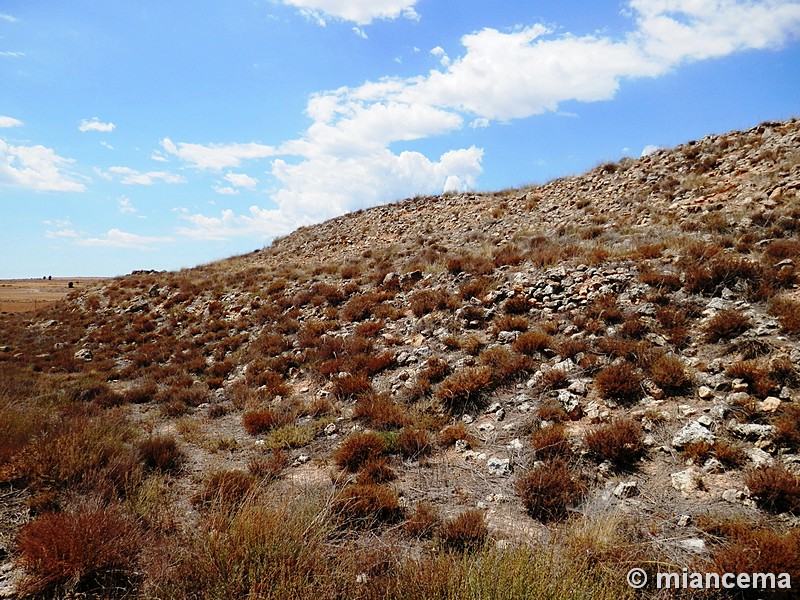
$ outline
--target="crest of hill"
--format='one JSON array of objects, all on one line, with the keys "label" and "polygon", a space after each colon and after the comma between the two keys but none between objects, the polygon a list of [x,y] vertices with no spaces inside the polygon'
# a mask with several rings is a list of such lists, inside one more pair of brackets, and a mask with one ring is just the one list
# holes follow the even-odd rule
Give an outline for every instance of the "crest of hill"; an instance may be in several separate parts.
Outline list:
[{"label": "crest of hill", "polygon": [[490,193],[468,193],[416,198],[363,210],[300,229],[243,261],[248,264],[293,261],[344,261],[357,258],[365,251],[413,245],[419,236],[456,246],[507,242],[520,232],[549,234],[563,228],[586,232],[599,225],[625,228],[631,235],[643,234],[666,219],[680,226],[700,219],[703,215],[723,210],[731,216],[774,207],[782,194],[800,188],[797,160],[800,149],[800,126],[796,119],[785,122],[767,122],[748,130],[708,136],[673,149],[661,149],[650,155],[602,165],[585,174],[558,179],[543,185]]},{"label": "crest of hill", "polygon": [[[485,575],[486,591],[508,598],[553,597],[633,598],[624,581],[630,565],[707,565],[717,572],[774,572],[779,557],[797,579],[800,501],[800,122],[793,120],[712,136],[639,159],[604,164],[582,175],[520,189],[416,198],[357,212],[301,229],[259,251],[179,272],[131,274],[72,294],[59,304],[22,318],[0,314],[0,487],[15,494],[12,509],[0,510],[0,558],[14,554],[27,569],[21,588],[42,597],[110,581],[91,577],[110,574],[123,594],[141,584],[153,597],[259,596],[277,581],[290,581],[281,596],[380,598],[441,597],[445,586],[403,591],[428,570],[456,583]],[[76,550],[71,564],[47,548],[101,546],[106,537],[122,540],[110,565]],[[531,561],[517,547],[558,562],[538,567],[545,583],[516,584],[531,572]],[[502,565],[518,595],[497,592],[494,565]],[[321,509],[290,511],[286,498],[317,498]],[[274,560],[263,553],[288,541],[296,545]],[[46,511],[27,526],[23,504]],[[474,553],[475,562],[452,560],[451,551]],[[115,534],[82,526],[100,518]],[[176,560],[176,577],[157,555]],[[158,540],[158,552],[143,551],[147,540]],[[0,575],[17,569],[0,563]],[[447,597],[472,597],[463,589]]]}]

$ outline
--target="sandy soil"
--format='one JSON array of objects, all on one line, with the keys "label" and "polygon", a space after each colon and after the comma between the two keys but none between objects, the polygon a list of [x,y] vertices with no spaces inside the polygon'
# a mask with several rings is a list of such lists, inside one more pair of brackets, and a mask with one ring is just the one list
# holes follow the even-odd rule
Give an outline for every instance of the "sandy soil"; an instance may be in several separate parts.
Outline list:
[{"label": "sandy soil", "polygon": [[[53,278],[52,280],[32,279],[0,280],[0,313],[17,313],[33,311],[46,306],[61,299],[71,291],[84,289],[104,279],[98,278]],[[69,282],[73,282],[73,289],[69,288]]]}]

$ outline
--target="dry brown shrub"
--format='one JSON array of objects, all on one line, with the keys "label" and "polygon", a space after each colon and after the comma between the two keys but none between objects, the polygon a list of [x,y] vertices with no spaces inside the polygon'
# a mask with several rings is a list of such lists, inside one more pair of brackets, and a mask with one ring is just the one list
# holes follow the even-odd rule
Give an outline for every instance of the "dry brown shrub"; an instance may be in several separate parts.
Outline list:
[{"label": "dry brown shrub", "polygon": [[764,250],[765,254],[774,260],[792,259],[800,257],[800,241],[793,239],[782,239],[778,240],[774,240],[768,244]]},{"label": "dry brown shrub", "polygon": [[745,477],[745,482],[758,506],[767,511],[778,513],[787,512],[797,514],[800,510],[800,476],[788,470],[783,465],[773,465],[749,471]]},{"label": "dry brown shrub", "polygon": [[443,547],[451,551],[460,552],[477,551],[485,545],[489,534],[488,527],[483,512],[476,509],[470,509],[442,523],[440,529],[440,537]]},{"label": "dry brown shrub", "polygon": [[353,416],[358,419],[364,419],[371,428],[382,430],[394,429],[405,426],[409,419],[404,408],[397,404],[386,394],[373,393],[362,394],[358,399],[355,404]]},{"label": "dry brown shrub", "polygon": [[621,323],[624,316],[617,304],[617,297],[613,295],[605,295],[598,298],[586,307],[584,313],[587,317],[598,319],[610,324]]},{"label": "dry brown shrub", "polygon": [[242,422],[243,426],[248,433],[255,436],[288,424],[294,421],[296,416],[293,412],[283,407],[276,407],[249,411],[245,413],[242,418]]},{"label": "dry brown shrub", "polygon": [[252,475],[262,480],[271,481],[277,480],[288,463],[288,455],[284,450],[276,448],[271,451],[268,455],[260,454],[254,454],[249,457],[247,462],[248,472]]},{"label": "dry brown shrub", "polygon": [[524,317],[516,315],[500,315],[493,320],[493,324],[497,329],[499,331],[513,331],[524,332],[528,330],[529,326],[528,320]]},{"label": "dry brown shrub", "polygon": [[554,458],[539,463],[526,473],[518,477],[515,483],[516,491],[521,497],[526,510],[531,517],[543,522],[556,521],[561,520],[567,516],[569,510],[582,500],[586,492],[586,487],[578,473],[572,469],[563,458]]},{"label": "dry brown shrub", "polygon": [[689,329],[690,321],[684,311],[669,306],[657,308],[656,317],[663,330],[662,331],[669,341],[678,346],[685,345],[689,338]]},{"label": "dry brown shrub", "polygon": [[177,400],[170,400],[161,405],[160,410],[163,417],[174,418],[185,415],[189,410],[189,408],[184,401]]},{"label": "dry brown shrub", "polygon": [[370,484],[380,484],[395,480],[397,476],[393,469],[389,465],[386,457],[379,457],[366,462],[359,472],[356,479],[356,483],[361,485]]},{"label": "dry brown shrub", "polygon": [[331,395],[338,400],[346,400],[354,398],[364,394],[372,394],[374,391],[371,383],[367,378],[362,375],[356,375],[346,374],[339,377],[335,377],[332,382],[331,390]]},{"label": "dry brown shrub", "polygon": [[435,533],[441,524],[441,520],[436,509],[433,505],[426,502],[419,502],[416,506],[413,514],[408,518],[404,524],[404,530],[407,535],[414,538],[423,539],[431,538]]},{"label": "dry brown shrub", "polygon": [[697,465],[701,465],[705,463],[707,459],[711,457],[714,446],[713,444],[706,441],[699,441],[684,445],[681,451],[683,455]]},{"label": "dry brown shrub", "polygon": [[585,352],[589,348],[588,344],[585,340],[573,337],[569,337],[559,336],[557,340],[554,343],[554,349],[562,359],[573,358],[580,353]]},{"label": "dry brown shrub", "polygon": [[630,315],[625,315],[622,323],[618,330],[619,335],[625,338],[636,339],[640,339],[650,331],[649,327],[639,314],[628,314]]},{"label": "dry brown shrub", "polygon": [[166,473],[175,473],[179,472],[183,464],[184,456],[177,444],[175,438],[169,435],[155,435],[141,440],[138,444],[138,449],[143,463],[146,468]]},{"label": "dry brown shrub", "polygon": [[137,561],[145,541],[143,533],[133,518],[117,505],[105,506],[89,501],[66,512],[42,514],[22,528],[17,539],[18,562],[25,570],[25,576],[19,586],[19,592],[25,597],[33,596],[60,597],[63,592],[76,592],[94,597],[126,597],[138,577]]},{"label": "dry brown shrub", "polygon": [[684,362],[676,356],[672,355],[662,355],[650,364],[650,373],[654,383],[664,390],[669,395],[673,395],[685,393],[692,384],[692,379],[686,369]]},{"label": "dry brown shrub", "polygon": [[205,481],[201,490],[191,498],[195,505],[211,504],[230,505],[239,502],[254,489],[257,481],[254,475],[238,469],[215,472]]},{"label": "dry brown shrub", "polygon": [[376,484],[356,484],[345,487],[332,503],[332,510],[346,526],[358,528],[369,528],[377,526],[383,523],[395,523],[403,519],[403,512],[397,494],[387,486]]},{"label": "dry brown shrub", "polygon": [[502,303],[502,311],[509,315],[519,315],[526,314],[530,308],[530,303],[527,297],[522,294],[516,294]]},{"label": "dry brown shrub", "polygon": [[772,379],[769,368],[757,360],[744,360],[735,363],[728,367],[725,372],[729,377],[741,379],[747,383],[750,391],[753,395],[761,399],[765,398],[776,391],[777,386],[776,382]]},{"label": "dry brown shrub", "polygon": [[639,372],[629,362],[620,362],[604,368],[596,376],[594,382],[602,398],[614,400],[624,404],[632,404],[639,401],[644,394],[642,385],[643,381]]},{"label": "dry brown shrub", "polygon": [[633,468],[646,452],[641,425],[637,422],[627,418],[621,418],[594,427],[587,432],[584,441],[591,456],[599,461],[609,461],[617,468],[626,470]]},{"label": "dry brown shrub", "polygon": [[519,335],[512,345],[513,350],[525,355],[532,356],[545,350],[553,348],[553,340],[550,335],[540,330],[527,331]]},{"label": "dry brown shrub", "polygon": [[568,420],[569,418],[560,402],[556,400],[547,400],[537,409],[537,417],[543,421],[548,421],[563,422]]},{"label": "dry brown shrub", "polygon": [[365,293],[351,297],[344,305],[341,310],[341,319],[347,322],[363,321],[371,316],[374,309],[380,301],[380,296],[373,293]]},{"label": "dry brown shrub", "polygon": [[438,440],[439,444],[445,447],[449,447],[459,440],[467,440],[469,436],[466,426],[463,422],[460,421],[445,428],[439,433]]},{"label": "dry brown shrub", "polygon": [[775,428],[775,441],[776,445],[790,448],[796,450],[800,450],[800,407],[796,404],[792,403],[783,406],[780,411],[774,418],[772,422]]},{"label": "dry brown shrub", "polygon": [[752,326],[749,318],[738,311],[730,309],[722,309],[707,322],[705,330],[705,340],[712,343],[725,339],[729,339],[737,336],[746,331]]},{"label": "dry brown shrub", "polygon": [[515,266],[520,264],[524,260],[524,256],[521,250],[516,246],[512,244],[506,244],[493,252],[493,262],[496,267],[507,266],[505,265]]},{"label": "dry brown shrub", "polygon": [[537,459],[549,459],[559,457],[567,457],[571,454],[572,450],[567,437],[565,427],[562,422],[557,422],[545,427],[538,427],[531,435],[531,444],[535,451]]},{"label": "dry brown shrub", "polygon": [[800,333],[800,302],[784,297],[777,297],[770,300],[768,307],[770,314],[778,318],[783,332],[791,334],[796,334]]},{"label": "dry brown shrub", "polygon": [[533,362],[528,356],[517,353],[500,346],[496,346],[484,351],[479,357],[479,361],[491,369],[491,381],[492,385],[500,385],[517,379],[523,376],[531,370],[533,366]]},{"label": "dry brown shrub", "polygon": [[713,456],[727,467],[736,468],[743,466],[746,462],[748,458],[746,453],[741,445],[725,440],[720,439],[715,442],[713,446]]},{"label": "dry brown shrub", "polygon": [[483,298],[496,283],[491,277],[473,277],[460,284],[459,289],[459,295],[462,300],[468,300],[474,298]]},{"label": "dry brown shrub", "polygon": [[465,367],[444,379],[437,391],[437,397],[452,411],[462,410],[471,404],[477,402],[482,394],[489,389],[492,378],[492,369],[486,366]]},{"label": "dry brown shrub", "polygon": [[432,312],[449,308],[455,308],[456,305],[454,301],[446,291],[442,289],[424,289],[411,294],[408,298],[408,302],[413,314],[417,317],[421,317]]},{"label": "dry brown shrub", "polygon": [[433,448],[429,432],[423,429],[412,427],[406,427],[401,430],[397,440],[397,445],[402,455],[407,458],[416,459],[430,454]]},{"label": "dry brown shrub", "polygon": [[337,448],[334,452],[332,457],[338,466],[351,472],[356,472],[364,465],[369,462],[378,458],[387,451],[386,443],[382,437],[373,432],[356,432],[349,435]]},{"label": "dry brown shrub", "polygon": [[758,263],[743,257],[727,254],[719,254],[707,261],[688,263],[684,271],[686,289],[691,292],[712,295],[717,293],[724,287],[731,287],[743,280],[751,287],[757,287],[764,275],[763,268]]},{"label": "dry brown shrub", "polygon": [[569,385],[570,379],[569,374],[564,370],[556,368],[548,368],[542,372],[541,384],[544,389],[551,390],[563,389]]}]

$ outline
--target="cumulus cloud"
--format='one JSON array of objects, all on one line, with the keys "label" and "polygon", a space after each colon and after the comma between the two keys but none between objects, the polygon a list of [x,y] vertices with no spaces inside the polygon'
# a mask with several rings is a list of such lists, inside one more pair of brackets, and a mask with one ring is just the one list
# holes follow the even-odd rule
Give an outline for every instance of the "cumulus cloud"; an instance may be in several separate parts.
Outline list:
[{"label": "cumulus cloud", "polygon": [[54,150],[40,145],[32,146],[12,146],[0,138],[0,186],[4,186],[41,191],[51,191],[82,192],[86,190],[84,183],[76,180],[76,176],[64,171],[73,164],[74,160],[57,155]]},{"label": "cumulus cloud", "polygon": [[125,196],[121,196],[117,201],[119,212],[125,214],[132,214],[138,212],[138,210],[132,204],[129,198]]},{"label": "cumulus cloud", "polygon": [[160,143],[166,153],[173,155],[197,168],[217,171],[227,168],[239,167],[244,160],[253,160],[273,156],[277,153],[273,147],[255,143],[213,144],[207,145],[192,143],[175,143],[168,138],[164,138]]},{"label": "cumulus cloud", "polygon": [[234,186],[249,189],[254,189],[258,183],[259,180],[244,173],[227,173],[224,178],[227,181]]},{"label": "cumulus cloud", "polygon": [[182,176],[164,171],[153,171],[143,172],[124,166],[112,166],[105,172],[101,172],[102,177],[109,179],[119,178],[121,183],[125,185],[143,185],[148,186],[153,185],[159,182],[167,184],[179,184],[186,183],[186,179]]},{"label": "cumulus cloud", "polygon": [[124,248],[142,250],[151,250],[154,246],[174,241],[169,237],[161,237],[145,236],[124,231],[114,228],[107,231],[102,237],[79,239],[74,242],[78,245],[93,247],[107,247]]},{"label": "cumulus cloud", "polygon": [[401,17],[413,20],[418,20],[420,15],[413,9],[418,0],[283,0],[284,4],[299,8],[302,14],[324,26],[329,18],[354,22],[358,25],[366,25],[377,19],[394,19]]},{"label": "cumulus cloud", "polygon": [[19,20],[17,18],[11,15],[7,14],[0,13],[0,20],[3,20],[12,23],[16,22]]},{"label": "cumulus cloud", "polygon": [[107,123],[100,121],[96,116],[90,120],[83,119],[79,127],[79,131],[84,132],[110,132],[114,130],[116,126],[112,121]]},{"label": "cumulus cloud", "polygon": [[306,218],[304,223],[298,223],[281,210],[275,209],[266,209],[256,206],[251,206],[247,214],[237,215],[230,209],[222,211],[218,217],[190,213],[187,209],[178,209],[179,217],[191,225],[178,228],[178,234],[194,239],[215,241],[240,236],[253,236],[258,237],[266,241],[280,235],[288,234],[299,225],[312,223],[312,219]]},{"label": "cumulus cloud", "polygon": [[15,118],[0,115],[0,128],[8,128],[22,126],[23,122]]},{"label": "cumulus cloud", "polygon": [[[417,152],[393,152],[392,144],[450,134],[467,126],[475,128],[550,112],[564,114],[559,107],[566,102],[592,102],[612,100],[625,80],[661,76],[684,63],[722,56],[744,50],[779,46],[800,32],[800,3],[788,0],[631,0],[627,5],[632,29],[622,36],[565,34],[539,23],[504,31],[488,28],[463,36],[461,56],[449,55],[439,46],[430,51],[440,62],[439,68],[415,77],[383,79],[317,93],[310,98],[305,112],[312,122],[302,136],[274,148],[264,147],[260,157],[274,156],[270,173],[283,186],[272,196],[278,211],[255,212],[239,217],[229,212],[206,220],[197,214],[191,222],[207,235],[215,226],[227,235],[237,227],[254,228],[261,218],[265,229],[278,231],[281,216],[298,225],[309,219],[316,221],[345,212],[416,194],[470,188],[481,173],[482,150],[474,147],[454,149],[433,160]],[[376,18],[394,18],[414,3],[402,0],[370,3],[341,0],[286,0],[287,4],[360,23]],[[202,168],[237,167],[239,162],[222,149],[238,145],[212,147],[163,141],[164,150]]]}]

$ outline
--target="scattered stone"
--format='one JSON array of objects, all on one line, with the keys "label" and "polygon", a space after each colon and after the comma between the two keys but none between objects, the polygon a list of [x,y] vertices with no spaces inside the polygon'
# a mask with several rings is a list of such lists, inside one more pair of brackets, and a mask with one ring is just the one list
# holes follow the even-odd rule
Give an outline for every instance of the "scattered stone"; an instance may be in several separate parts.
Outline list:
[{"label": "scattered stone", "polygon": [[497,476],[507,476],[511,474],[510,458],[501,459],[496,457],[490,457],[487,461],[487,468],[490,475]]},{"label": "scattered stone", "polygon": [[724,490],[721,496],[722,500],[731,503],[741,503],[749,497],[749,493],[745,491],[733,488]]},{"label": "scattered stone", "polygon": [[614,488],[613,493],[617,498],[623,499],[633,497],[639,495],[638,483],[634,480],[635,481],[621,482]]},{"label": "scattered stone", "polygon": [[468,450],[470,446],[467,440],[463,439],[458,439],[460,440],[456,440],[454,446],[457,453],[462,453]]},{"label": "scattered stone", "polygon": [[770,439],[775,435],[775,427],[771,425],[747,423],[739,423],[731,420],[728,425],[728,429],[733,433],[740,437],[748,440],[755,441]]},{"label": "scattered stone", "polygon": [[678,541],[678,545],[682,548],[693,553],[699,554],[707,552],[706,542],[701,538],[688,538],[683,540]]},{"label": "scattered stone", "polygon": [[702,442],[706,442],[710,444],[714,443],[715,439],[714,434],[698,421],[692,421],[680,429],[673,437],[671,444],[675,449],[680,449],[687,445]]},{"label": "scattered stone", "polygon": [[75,352],[74,358],[78,360],[83,360],[88,362],[93,360],[93,354],[91,350],[87,348],[83,348]]},{"label": "scattered stone", "polygon": [[678,517],[677,522],[677,526],[682,527],[687,527],[692,524],[692,516],[688,514],[683,514]]},{"label": "scattered stone", "polygon": [[682,471],[670,475],[672,487],[683,494],[687,495],[697,491],[703,489],[703,483],[700,471],[695,467],[691,467]]},{"label": "scattered stone", "polygon": [[781,399],[773,396],[771,396],[766,398],[760,403],[759,407],[762,412],[773,413],[777,411],[781,407],[782,403]]},{"label": "scattered stone", "polygon": [[330,436],[336,433],[338,428],[337,427],[335,423],[329,423],[324,429],[324,431],[325,435]]},{"label": "scattered stone", "polygon": [[509,448],[515,451],[521,451],[525,448],[523,444],[518,438],[514,438],[509,444]]},{"label": "scattered stone", "polygon": [[756,447],[745,447],[745,452],[755,468],[759,468],[765,466],[770,466],[774,464],[774,459],[765,451]]}]

